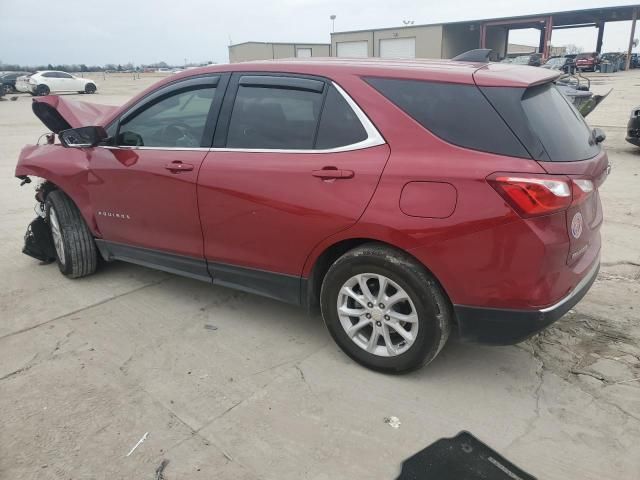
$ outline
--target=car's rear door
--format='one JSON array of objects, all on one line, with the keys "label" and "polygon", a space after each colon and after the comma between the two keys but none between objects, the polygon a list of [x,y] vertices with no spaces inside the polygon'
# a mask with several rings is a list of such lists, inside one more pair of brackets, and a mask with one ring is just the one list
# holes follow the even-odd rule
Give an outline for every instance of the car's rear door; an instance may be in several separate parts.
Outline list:
[{"label": "car's rear door", "polygon": [[210,147],[217,117],[228,78],[226,75],[215,74],[194,77],[171,83],[148,95],[122,115],[109,129],[112,139],[111,144],[96,148],[91,156],[88,187],[102,241],[98,243],[115,257],[170,270],[192,271],[194,277],[208,278],[204,258],[196,189],[196,183],[200,167]]},{"label": "car's rear door", "polygon": [[51,71],[40,74],[41,78],[38,83],[44,84],[49,88],[50,92],[56,92],[60,91],[60,82],[58,76],[58,72]]},{"label": "car's rear door", "polygon": [[78,80],[71,75],[65,72],[54,72],[56,78],[54,79],[57,91],[82,91],[83,89],[77,84],[79,84]]},{"label": "car's rear door", "polygon": [[220,125],[217,129],[213,148],[204,161],[198,180],[198,200],[204,237],[204,250],[214,282],[232,284],[293,302],[297,302],[297,290],[280,287],[295,284],[301,273],[305,260],[315,245],[328,236],[353,225],[362,214],[374,191],[389,154],[388,146],[363,112],[340,87],[323,78],[278,74],[236,73],[233,77],[222,109]]}]

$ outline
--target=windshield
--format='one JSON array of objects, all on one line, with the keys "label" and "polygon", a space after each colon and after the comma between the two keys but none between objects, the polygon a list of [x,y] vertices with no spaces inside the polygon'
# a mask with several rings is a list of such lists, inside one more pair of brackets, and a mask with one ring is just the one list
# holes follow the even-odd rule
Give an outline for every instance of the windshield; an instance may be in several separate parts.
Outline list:
[{"label": "windshield", "polygon": [[528,55],[526,56],[520,56],[516,57],[513,61],[513,63],[527,65],[529,62],[530,57]]},{"label": "windshield", "polygon": [[564,58],[550,58],[546,63],[546,64],[553,65],[559,65],[564,64],[565,60]]}]

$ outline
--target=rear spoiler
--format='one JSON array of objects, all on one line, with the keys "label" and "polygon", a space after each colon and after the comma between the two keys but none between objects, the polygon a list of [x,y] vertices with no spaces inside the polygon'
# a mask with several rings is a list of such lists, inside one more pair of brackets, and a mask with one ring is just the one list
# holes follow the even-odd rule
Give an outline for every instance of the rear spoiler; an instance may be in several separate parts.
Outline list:
[{"label": "rear spoiler", "polygon": [[488,63],[492,49],[474,49],[460,54],[452,58],[453,61],[471,62],[478,63]]}]

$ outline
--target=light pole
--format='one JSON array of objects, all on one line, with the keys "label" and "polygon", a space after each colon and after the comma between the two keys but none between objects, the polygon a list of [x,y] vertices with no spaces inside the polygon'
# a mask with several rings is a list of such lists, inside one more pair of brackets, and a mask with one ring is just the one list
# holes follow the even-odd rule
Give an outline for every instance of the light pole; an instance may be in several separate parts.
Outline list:
[{"label": "light pole", "polygon": [[332,22],[332,33],[336,32],[335,31],[335,23],[336,15],[334,14],[332,15],[330,15],[329,19],[330,18]]}]

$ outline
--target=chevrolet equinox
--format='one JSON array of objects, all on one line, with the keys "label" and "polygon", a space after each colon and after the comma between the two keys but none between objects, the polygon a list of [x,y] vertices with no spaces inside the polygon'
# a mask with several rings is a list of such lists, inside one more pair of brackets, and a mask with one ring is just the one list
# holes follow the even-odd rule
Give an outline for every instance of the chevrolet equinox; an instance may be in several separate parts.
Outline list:
[{"label": "chevrolet equinox", "polygon": [[49,96],[33,98],[33,111],[51,132],[41,144],[24,147],[14,174],[25,182],[36,176],[39,217],[28,227],[24,252],[43,260],[56,261],[61,272],[72,279],[94,273],[99,259],[126,261],[320,310],[330,333],[346,355],[369,368],[395,373],[423,366],[436,358],[454,327],[462,340],[498,345],[518,343],[557,320],[582,298],[595,280],[599,267],[602,212],[598,190],[609,170],[602,131],[590,128],[554,84],[556,71],[517,65],[454,60],[304,59],[221,65],[192,70],[163,79],[119,108]]}]

